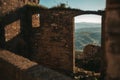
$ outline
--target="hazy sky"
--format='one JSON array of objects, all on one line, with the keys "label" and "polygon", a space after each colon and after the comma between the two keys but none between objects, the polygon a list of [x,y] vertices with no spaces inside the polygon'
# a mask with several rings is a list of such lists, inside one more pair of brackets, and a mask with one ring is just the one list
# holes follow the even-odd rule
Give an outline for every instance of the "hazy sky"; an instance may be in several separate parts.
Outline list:
[{"label": "hazy sky", "polygon": [[97,23],[101,23],[101,16],[95,15],[82,15],[80,16],[76,16],[75,19],[75,23],[84,22]]},{"label": "hazy sky", "polygon": [[[66,3],[68,7],[69,6],[72,8],[76,8],[84,10],[104,10],[105,8],[106,0],[40,0],[40,4],[45,5],[43,6],[49,7],[49,8],[57,5],[61,3]],[[81,15],[83,16],[79,16],[75,17],[75,22],[91,22],[100,23],[101,21],[101,16],[93,15],[95,16],[91,15]]]}]

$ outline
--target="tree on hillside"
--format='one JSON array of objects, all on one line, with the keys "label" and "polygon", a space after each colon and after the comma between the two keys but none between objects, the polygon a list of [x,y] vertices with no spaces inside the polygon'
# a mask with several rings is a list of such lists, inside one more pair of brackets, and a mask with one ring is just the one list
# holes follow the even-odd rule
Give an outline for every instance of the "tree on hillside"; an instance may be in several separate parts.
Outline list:
[{"label": "tree on hillside", "polygon": [[85,62],[87,63],[83,63],[83,68],[89,70],[97,72],[100,72],[101,64],[101,59],[102,61],[101,54],[101,47],[99,46],[94,45],[90,44],[86,45],[83,51],[84,56],[85,58]]},{"label": "tree on hillside", "polygon": [[102,47],[91,44],[89,44],[85,46],[83,50],[83,52],[86,58],[90,58],[99,57],[101,56],[101,48]]}]

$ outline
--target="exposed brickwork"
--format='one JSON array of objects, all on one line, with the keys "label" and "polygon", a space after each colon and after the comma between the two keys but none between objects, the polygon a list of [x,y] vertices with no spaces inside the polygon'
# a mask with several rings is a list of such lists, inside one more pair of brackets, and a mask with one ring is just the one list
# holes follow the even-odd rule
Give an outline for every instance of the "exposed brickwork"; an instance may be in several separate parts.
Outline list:
[{"label": "exposed brickwork", "polygon": [[[17,4],[18,3],[20,5],[16,6],[14,6],[10,4],[8,9],[7,11],[6,9],[4,13],[7,14],[7,18],[3,18],[5,19],[0,21],[2,22],[0,25],[2,26],[0,29],[2,32],[2,34],[0,33],[1,40],[0,43],[5,43],[5,49],[9,50],[15,53],[23,56],[33,60],[41,64],[50,68],[56,69],[58,70],[69,71],[73,72],[75,63],[74,46],[73,40],[74,36],[73,34],[74,32],[74,16],[80,15],[83,14],[89,14],[91,13],[101,15],[101,11],[100,13],[96,11],[84,11],[72,9],[41,9],[40,6],[32,6],[31,8],[23,6],[25,4],[23,3],[28,3],[28,0],[20,0],[18,1],[13,3]],[[2,5],[0,10],[4,11],[4,6],[6,5]],[[4,16],[3,11],[0,16]],[[37,16],[36,18],[36,14],[40,14],[40,16]],[[39,21],[39,17],[40,19],[40,24]],[[12,17],[10,17],[11,15],[12,13]],[[8,19],[8,21],[5,20]],[[13,10],[11,9],[14,8]],[[39,28],[34,28],[37,27]],[[9,73],[12,74],[14,73]],[[35,12],[35,16],[34,14]]]},{"label": "exposed brickwork", "polygon": [[3,77],[7,80],[19,80],[23,79],[24,80],[23,77],[24,70],[25,70],[33,66],[38,65],[36,63],[32,62],[29,60],[22,57],[16,55],[8,51],[1,50],[0,53],[0,75],[1,73],[0,77]]},{"label": "exposed brickwork", "polygon": [[6,15],[4,14],[11,12],[9,11],[13,11],[17,8],[19,8],[25,4],[29,3],[30,2],[37,3],[38,5],[39,0],[0,0],[0,17],[2,15]]},{"label": "exposed brickwork", "polygon": [[73,51],[73,40],[69,40],[72,39],[73,39],[73,30],[74,20],[72,16],[71,17],[69,16],[64,16],[69,13],[69,11],[67,12],[63,10],[64,11],[60,10],[62,11],[52,11],[44,12],[40,14],[41,18],[41,24],[40,29],[39,27],[37,34],[36,32],[34,37],[31,38],[34,38],[32,47],[34,53],[32,57],[34,58],[32,59],[38,62],[43,64],[52,68],[68,70],[73,71],[74,61],[73,61],[74,59],[73,54],[74,56]]},{"label": "exposed brickwork", "polygon": [[5,27],[5,37],[6,41],[10,40],[15,37],[20,33],[20,20],[16,21],[10,24]]},{"label": "exposed brickwork", "polygon": [[[13,38],[18,34],[19,34],[20,30],[20,28],[22,25],[20,19],[20,18],[24,17],[21,15],[25,13],[22,13],[22,11],[18,13],[15,13],[16,10],[18,10],[26,4],[28,3],[25,3],[30,1],[31,2],[33,1],[29,0],[1,0],[0,3],[1,4],[0,7],[0,21],[3,21],[1,22],[0,23],[1,25],[2,23],[4,28],[5,26],[5,37],[6,39],[5,40],[7,41]],[[15,19],[15,18],[19,17],[19,20],[15,20],[11,23],[9,24],[5,24],[11,20]],[[38,17],[33,17],[33,22],[35,20],[36,21],[40,18]],[[39,23],[34,22],[33,25],[34,26],[38,25],[40,23],[38,22]],[[34,3],[38,3],[38,0],[33,0]],[[7,17],[8,21],[7,22],[5,18],[5,21],[3,16]],[[9,16],[6,16],[7,15]],[[12,18],[14,19],[11,19]]]},{"label": "exposed brickwork", "polygon": [[22,6],[22,2],[20,2],[17,0],[0,0],[0,5],[1,3],[0,8],[0,17],[10,12],[10,11],[14,11],[17,7],[18,8]]},{"label": "exposed brickwork", "polygon": [[[33,13],[27,13],[27,10],[24,15],[18,12],[20,14],[14,13],[15,10],[20,8],[30,1],[26,0],[23,0],[21,3],[21,0],[0,0],[0,47],[3,48],[7,47],[9,44],[5,45],[7,41],[12,39],[12,42],[10,42],[9,50],[17,50],[12,52],[19,52],[23,54],[19,54],[25,56],[25,53],[27,56],[28,54],[31,59],[51,68],[54,68],[68,70],[73,71],[74,67],[74,59],[73,38],[74,24],[73,17],[77,15],[86,14],[86,13],[80,11],[79,13],[75,13],[74,11],[58,9],[59,10],[51,10],[43,12],[38,11],[39,14],[40,12],[41,23],[39,28],[34,32],[32,24],[32,17]],[[120,11],[119,12],[120,6],[120,1],[116,0],[107,0],[107,9],[105,17],[106,19],[104,23],[102,25],[106,27],[101,30],[103,30],[103,34],[105,34],[103,38],[103,43],[105,50],[107,58],[108,65],[107,68],[107,75],[106,79],[109,80],[119,80],[120,78],[120,63],[119,65],[120,57],[119,53],[120,51],[120,42],[119,44],[120,38],[119,39],[120,29],[120,15],[119,17]],[[51,77],[51,74],[56,74],[56,72],[50,73],[51,69],[50,71],[45,69],[42,69],[44,68],[36,65],[38,64],[33,62],[32,62],[19,56],[14,55],[14,54],[7,51],[1,51],[0,54],[0,70],[1,75],[5,76],[5,78],[13,80],[24,80],[24,76],[26,76],[22,74],[28,74],[25,80],[29,79],[30,80],[35,80],[41,78],[43,79],[41,80],[48,80],[48,78],[46,78],[46,76],[50,76],[49,80],[54,79],[56,78]],[[2,16],[11,15],[11,11],[12,13],[12,18],[9,16],[6,17],[8,18],[2,18],[4,17]],[[59,75],[56,79],[64,80],[64,79],[69,80],[68,78],[61,79]],[[21,36],[15,36],[20,32],[21,32]],[[27,53],[27,54],[21,50],[26,49]],[[44,72],[40,71],[39,76],[37,72],[39,70],[44,70],[42,71]],[[45,73],[49,75],[44,76],[44,78],[42,74],[46,74]],[[16,44],[12,46],[14,40]],[[35,66],[38,68],[29,68],[32,67]],[[90,15],[91,12],[86,12]],[[39,2],[37,1],[33,1],[37,3]],[[92,13],[96,14],[97,13],[93,12]],[[27,49],[25,48],[26,46],[27,44]],[[33,34],[31,33],[33,30]],[[30,71],[33,70],[34,72]],[[22,44],[24,45],[19,45]],[[12,49],[11,46],[13,47]],[[54,76],[55,77],[58,75]]]},{"label": "exposed brickwork", "polygon": [[[2,35],[2,38],[0,38],[1,39],[0,43],[0,47],[2,44],[2,47],[6,47],[4,46],[5,42],[5,39],[7,41],[14,37],[14,36],[18,34],[19,30],[18,30],[20,27],[19,21],[14,21],[14,23],[8,25],[8,24],[5,23],[8,21],[10,21],[10,17],[6,16],[7,18],[7,20],[4,20],[3,16],[5,16],[5,15],[10,13],[11,12],[12,12],[17,9],[21,7],[23,4],[24,3],[17,1],[19,0],[1,0],[0,3],[1,4],[0,7],[0,27],[1,27],[0,31],[0,35]],[[17,16],[14,14],[14,16],[11,16],[13,19]],[[8,26],[5,28],[3,27]],[[9,32],[8,30],[9,28]]]},{"label": "exposed brickwork", "polygon": [[[20,55],[27,57],[39,63],[51,68],[69,71],[73,72],[75,63],[74,46],[73,40],[74,36],[73,34],[74,32],[74,16],[75,16],[88,13],[88,14],[92,13],[95,14],[99,14],[99,12],[93,11],[88,11],[85,13],[84,11],[72,9],[47,9],[43,10],[39,7],[35,7],[29,8],[27,7],[25,11],[13,17],[18,17],[19,20],[20,18],[20,23],[17,23],[16,27],[15,25],[16,30],[13,31],[12,28],[13,30],[13,27],[5,27],[5,35],[6,40],[12,39],[11,40],[7,42],[5,47],[9,50]],[[35,17],[37,13],[40,13],[41,25],[38,20],[39,20],[39,16]],[[35,25],[38,25],[37,32],[35,31],[37,30],[33,28],[37,26]],[[15,36],[19,31],[21,35]],[[14,32],[12,33],[11,31],[8,31],[9,28],[11,30]],[[40,27],[39,28],[39,23],[40,25]],[[35,15],[32,14],[35,13]],[[20,17],[17,16],[19,15]],[[11,23],[10,26],[12,25]],[[38,22],[36,22],[37,20]],[[14,33],[16,34],[12,34]]]},{"label": "exposed brickwork", "polygon": [[[29,45],[30,44],[28,40],[30,39],[27,37],[30,37],[32,25],[29,23],[32,23],[32,22],[28,22],[31,20],[32,17],[30,12],[30,14],[28,13],[27,12],[24,1],[16,0],[8,0],[10,1],[6,0],[4,1],[2,0],[0,3],[3,5],[0,5],[0,11],[1,9],[0,16],[0,47],[2,48],[6,48],[6,49],[18,54],[22,55],[23,56],[27,57],[29,56],[28,53],[30,54]],[[38,21],[39,17],[35,17],[33,16],[33,27],[35,26],[35,27],[37,26],[38,27],[40,23]],[[3,4],[7,4],[7,6],[5,5]],[[24,0],[26,1],[28,0]]]},{"label": "exposed brickwork", "polygon": [[18,68],[21,68],[19,69],[24,70],[33,66],[37,65],[37,63],[31,62],[31,61],[27,59],[22,57],[23,56],[18,56],[8,51],[2,50],[0,52],[1,53],[0,58],[1,59],[6,61],[11,64],[12,64]]},{"label": "exposed brickwork", "polygon": [[[91,13],[100,15],[102,15],[98,13],[100,12],[94,11],[87,11],[85,12],[80,10],[72,9],[67,8],[69,9],[55,8],[56,9],[52,8],[53,9],[48,9],[40,11],[40,26],[37,31],[32,36],[31,42],[32,44],[32,53],[33,51],[31,58],[32,56],[32,60],[37,61],[37,62],[49,67],[59,70],[59,69],[61,70],[72,71],[73,73],[74,69],[75,63],[74,45],[73,41],[74,37],[74,17],[78,15],[85,14],[89,14]],[[39,13],[39,9],[38,11],[34,9],[34,12]]]},{"label": "exposed brickwork", "polygon": [[1,73],[0,77],[2,77],[3,79],[3,77],[7,80],[72,80],[71,78],[64,76],[63,75],[58,73],[54,71],[41,66],[36,63],[29,60],[20,56],[14,54],[10,52],[5,50],[1,50],[0,53],[0,75]]}]

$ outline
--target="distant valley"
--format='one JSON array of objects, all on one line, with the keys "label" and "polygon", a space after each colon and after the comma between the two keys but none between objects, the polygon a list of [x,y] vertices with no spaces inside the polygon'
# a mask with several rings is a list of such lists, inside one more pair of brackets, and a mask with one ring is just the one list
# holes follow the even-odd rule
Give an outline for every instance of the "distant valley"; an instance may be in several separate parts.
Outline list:
[{"label": "distant valley", "polygon": [[101,24],[99,23],[75,23],[75,49],[78,50],[82,50],[84,47],[85,46],[88,44],[92,44],[99,45],[101,44]]}]

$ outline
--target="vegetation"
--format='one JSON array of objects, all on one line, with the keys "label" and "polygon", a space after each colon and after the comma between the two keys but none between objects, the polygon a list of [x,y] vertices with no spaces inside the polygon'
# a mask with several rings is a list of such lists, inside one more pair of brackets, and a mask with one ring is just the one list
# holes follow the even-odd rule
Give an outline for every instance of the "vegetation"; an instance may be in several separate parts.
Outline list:
[{"label": "vegetation", "polygon": [[[100,76],[101,61],[102,60],[101,55],[101,48],[98,46],[90,44],[89,44],[85,46],[83,52],[77,51],[76,52],[77,56],[76,59],[75,63],[76,61],[76,67],[79,67],[77,68],[81,70],[78,70],[77,75],[78,77],[75,78],[78,78],[75,80],[87,80],[85,79],[90,80],[98,80]],[[99,73],[99,75],[94,75],[97,73]],[[82,76],[83,77],[80,77],[78,76]],[[79,58],[78,56],[79,53]],[[86,77],[87,76],[89,77]]]},{"label": "vegetation", "polygon": [[60,4],[49,9],[71,9],[71,8],[66,6],[68,5],[64,3],[60,3]]},{"label": "vegetation", "polygon": [[37,4],[33,2],[28,2],[27,5],[29,6],[36,7],[40,7],[44,9],[49,9],[47,7]]},{"label": "vegetation", "polygon": [[86,23],[76,23],[75,26],[76,27],[75,34],[75,49],[78,50],[83,50],[83,49],[87,44],[91,44],[100,45],[101,43],[101,31],[100,24]]}]

